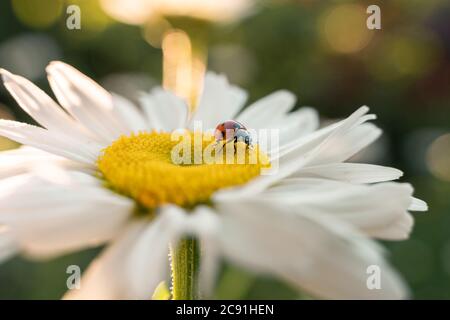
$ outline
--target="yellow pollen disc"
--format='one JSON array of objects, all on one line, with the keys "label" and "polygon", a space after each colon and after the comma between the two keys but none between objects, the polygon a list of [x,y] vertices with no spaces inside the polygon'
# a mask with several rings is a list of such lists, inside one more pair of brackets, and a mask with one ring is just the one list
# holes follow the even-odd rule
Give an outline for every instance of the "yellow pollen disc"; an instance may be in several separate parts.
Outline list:
[{"label": "yellow pollen disc", "polygon": [[[260,175],[262,169],[270,167],[268,156],[259,151],[257,146],[250,150],[244,143],[239,142],[234,146],[232,142],[225,148],[232,148],[231,152],[223,151],[217,159],[223,159],[222,163],[205,161],[208,149],[214,142],[214,138],[209,135],[189,132],[184,134],[188,139],[175,140],[171,138],[171,133],[163,133],[151,132],[121,137],[104,150],[98,161],[98,166],[109,186],[118,192],[136,199],[138,203],[150,209],[169,203],[189,208],[201,203],[207,203],[213,193],[220,189],[241,185]],[[182,143],[188,143],[189,148],[181,149],[177,154],[183,156],[186,161],[176,165],[173,160],[173,150]]]}]

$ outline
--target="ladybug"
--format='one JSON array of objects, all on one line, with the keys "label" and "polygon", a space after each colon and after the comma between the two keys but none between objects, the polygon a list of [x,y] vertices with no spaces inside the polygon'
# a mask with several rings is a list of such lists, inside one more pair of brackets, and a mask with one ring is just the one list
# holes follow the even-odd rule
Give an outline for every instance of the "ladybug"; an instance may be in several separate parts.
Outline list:
[{"label": "ladybug", "polygon": [[228,120],[222,123],[221,123],[216,127],[214,135],[216,140],[217,145],[218,144],[225,140],[224,146],[230,142],[244,142],[247,146],[252,147],[252,139],[251,135],[245,126],[238,122],[234,120]]}]

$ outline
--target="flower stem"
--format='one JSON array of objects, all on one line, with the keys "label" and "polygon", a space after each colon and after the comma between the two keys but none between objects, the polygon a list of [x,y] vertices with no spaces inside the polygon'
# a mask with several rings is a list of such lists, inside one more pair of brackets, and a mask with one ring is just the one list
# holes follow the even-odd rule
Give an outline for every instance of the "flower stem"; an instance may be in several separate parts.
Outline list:
[{"label": "flower stem", "polygon": [[[173,29],[167,31],[163,37],[162,41],[163,57],[163,86],[186,100],[190,108],[191,112],[195,111],[203,84],[206,67],[207,53],[207,47],[206,43],[208,26],[199,21],[188,19],[169,19]],[[170,249],[171,255],[172,285],[172,300],[193,300],[198,297],[197,290],[197,283],[199,263],[199,245],[196,239],[190,237],[181,239],[176,245],[172,244]]]},{"label": "flower stem", "polygon": [[193,238],[185,238],[180,240],[176,247],[171,246],[171,258],[172,280],[172,300],[193,300],[198,297],[197,290],[197,284],[199,260],[199,250],[197,240]]}]

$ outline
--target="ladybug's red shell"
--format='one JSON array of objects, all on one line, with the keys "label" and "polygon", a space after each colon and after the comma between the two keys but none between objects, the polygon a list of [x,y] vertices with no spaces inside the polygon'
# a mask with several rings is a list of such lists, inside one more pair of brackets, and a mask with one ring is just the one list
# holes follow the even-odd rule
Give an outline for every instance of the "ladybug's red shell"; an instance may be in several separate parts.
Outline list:
[{"label": "ladybug's red shell", "polygon": [[[238,122],[234,120],[229,120],[219,124],[216,128],[215,133],[215,137],[217,141],[223,140],[225,137],[228,139],[225,140],[227,140],[233,137],[236,130],[241,129],[246,130],[245,126]],[[227,134],[231,137],[227,137],[226,136]]]}]

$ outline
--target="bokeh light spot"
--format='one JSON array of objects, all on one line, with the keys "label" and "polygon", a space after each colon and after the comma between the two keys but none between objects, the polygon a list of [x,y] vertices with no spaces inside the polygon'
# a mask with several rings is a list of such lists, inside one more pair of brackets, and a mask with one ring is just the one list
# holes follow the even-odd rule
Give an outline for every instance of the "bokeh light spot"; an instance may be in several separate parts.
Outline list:
[{"label": "bokeh light spot", "polygon": [[319,20],[319,32],[322,39],[332,50],[341,53],[353,53],[361,50],[367,45],[375,32],[368,29],[366,23],[367,15],[363,6],[352,4],[342,4],[334,7],[330,10],[324,13]]},{"label": "bokeh light spot", "polygon": [[429,171],[436,177],[446,181],[450,181],[450,132],[437,138],[431,145],[428,150],[427,155],[427,163]]},{"label": "bokeh light spot", "polygon": [[29,26],[37,28],[44,28],[48,27],[58,20],[62,14],[63,10],[63,1],[59,0],[12,0],[12,6],[13,10],[17,18],[23,23]]},{"label": "bokeh light spot", "polygon": [[150,5],[151,1],[141,0],[101,0],[100,2],[101,6],[106,13],[115,19],[121,22],[129,24],[133,24],[137,25],[142,24],[147,21],[150,14]]},{"label": "bokeh light spot", "polygon": [[97,32],[104,30],[107,26],[114,21],[105,13],[97,0],[92,0],[88,1],[84,0],[70,0],[66,2],[69,5],[76,5],[80,7],[81,15],[81,24],[82,30]]},{"label": "bokeh light spot", "polygon": [[160,48],[162,44],[162,40],[165,33],[169,31],[172,27],[169,22],[165,19],[161,17],[156,17],[156,16],[148,20],[143,29],[143,34],[146,41],[152,46],[156,48]]}]

